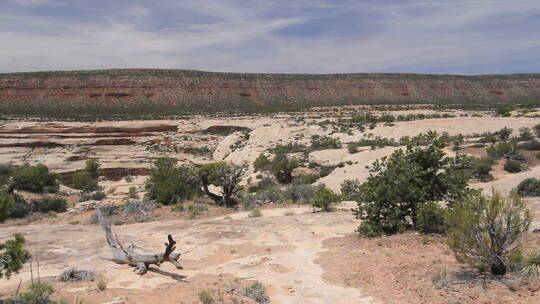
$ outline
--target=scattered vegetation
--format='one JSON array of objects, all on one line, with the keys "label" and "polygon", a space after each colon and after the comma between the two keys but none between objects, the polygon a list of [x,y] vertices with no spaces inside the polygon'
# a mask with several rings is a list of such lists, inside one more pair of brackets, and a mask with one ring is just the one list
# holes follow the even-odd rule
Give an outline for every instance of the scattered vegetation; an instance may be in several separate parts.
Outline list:
[{"label": "scattered vegetation", "polygon": [[[220,206],[233,207],[237,205],[237,201],[240,196],[243,189],[239,184],[245,172],[245,167],[230,165],[223,162],[210,163],[199,168],[198,173],[202,184],[202,188],[205,194]],[[209,190],[209,185],[220,187],[221,191],[220,195],[214,193]]]},{"label": "scattered vegetation", "polygon": [[46,213],[51,212],[49,211],[58,212],[65,212],[67,209],[67,202],[65,199],[53,197],[43,197],[43,198],[33,201],[33,205],[35,210],[39,212]]}]

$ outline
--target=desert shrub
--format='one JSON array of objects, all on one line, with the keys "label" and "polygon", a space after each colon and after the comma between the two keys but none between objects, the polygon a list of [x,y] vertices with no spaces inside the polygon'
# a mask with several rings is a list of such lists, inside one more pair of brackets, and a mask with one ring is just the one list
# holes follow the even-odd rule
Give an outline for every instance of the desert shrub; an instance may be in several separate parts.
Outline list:
[{"label": "desert shrub", "polygon": [[314,151],[330,149],[338,149],[342,147],[342,145],[339,139],[337,138],[333,138],[329,136],[324,136],[322,137],[315,135],[311,137],[311,150]]},{"label": "desert shrub", "polygon": [[446,232],[445,215],[446,209],[441,206],[435,202],[425,202],[418,206],[417,214],[416,229],[421,232],[426,233],[437,233],[441,234]]},{"label": "desert shrub", "polygon": [[401,137],[399,141],[399,145],[402,146],[413,146],[411,147],[420,146],[425,146],[433,144],[438,139],[438,135],[437,132],[433,131],[429,131],[425,133],[421,133],[417,135],[412,137],[406,136]]},{"label": "desert shrub", "polygon": [[204,213],[209,211],[209,209],[207,205],[199,204],[192,203],[187,205],[186,209],[190,214],[190,218],[192,219]]},{"label": "desert shrub", "polygon": [[0,194],[0,223],[4,221],[10,217],[14,204],[15,204],[14,199],[11,195],[7,194]]},{"label": "desert shrub", "polygon": [[271,163],[267,156],[261,153],[255,160],[253,163],[253,164],[255,171],[255,172],[260,171],[265,171],[269,170]]},{"label": "desert shrub", "polygon": [[300,174],[296,176],[294,176],[292,183],[295,184],[311,184],[315,182],[319,179],[319,175],[315,174]]},{"label": "desert shrub", "polygon": [[107,284],[105,280],[101,279],[98,279],[96,283],[96,287],[99,291],[103,291],[107,289]]},{"label": "desert shrub", "polygon": [[99,169],[101,166],[97,160],[98,159],[89,159],[85,161],[85,166],[84,170],[90,174],[92,178],[97,179],[99,176]]},{"label": "desert shrub", "polygon": [[540,279],[540,246],[537,246],[530,249],[527,253],[524,258],[522,267],[519,273],[523,277],[527,279]]},{"label": "desert shrub", "polygon": [[357,199],[359,195],[359,188],[361,184],[358,180],[345,180],[341,185],[341,199],[344,200],[357,200]]},{"label": "desert shrub", "polygon": [[432,284],[438,289],[444,288],[448,286],[449,282],[446,270],[442,269],[444,270],[440,270],[432,274]]},{"label": "desert shrub", "polygon": [[138,199],[139,197],[139,195],[137,193],[137,188],[132,186],[133,187],[129,187],[128,194],[127,198],[128,197],[130,199]]},{"label": "desert shrub", "polygon": [[99,201],[103,200],[106,196],[106,195],[104,192],[100,191],[96,191],[91,193],[86,193],[82,195],[81,196],[79,200],[81,202],[92,200]]},{"label": "desert shrub", "polygon": [[533,133],[532,133],[530,128],[525,127],[519,129],[519,139],[522,141],[526,141],[533,140],[534,138],[534,137]]},{"label": "desert shrub", "polygon": [[497,116],[506,117],[507,117],[511,116],[511,112],[513,109],[513,107],[509,105],[504,105],[506,106],[501,106],[497,108],[495,112]]},{"label": "desert shrub", "polygon": [[52,197],[44,197],[38,200],[34,200],[32,203],[34,209],[39,212],[46,213],[50,211],[59,212],[65,212],[67,209],[67,201],[64,199]]},{"label": "desert shrub", "polygon": [[358,230],[360,234],[371,237],[383,234],[393,234],[417,226],[417,211],[420,204],[431,201],[444,201],[452,204],[456,201],[475,192],[468,187],[467,183],[470,177],[467,158],[464,156],[446,157],[442,149],[445,145],[437,141],[425,148],[414,148],[409,146],[406,151],[398,149],[389,157],[374,162],[371,169],[371,174],[365,182],[359,186],[356,191],[357,209],[353,212],[362,222]]},{"label": "desert shrub", "polygon": [[262,217],[262,213],[260,209],[256,208],[254,209],[253,209],[248,213],[248,217],[251,218]]},{"label": "desert shrub", "polygon": [[8,240],[3,243],[0,243],[0,279],[3,278],[10,279],[11,274],[19,272],[22,268],[24,263],[30,259],[31,257],[30,253],[24,249],[25,239],[21,234],[15,234],[13,239]]},{"label": "desert shrub", "polygon": [[[50,299],[51,294],[55,291],[51,284],[42,282],[35,282],[30,285],[29,289],[23,292],[19,293],[16,299],[13,299],[12,302],[7,303],[28,304],[66,304],[68,303],[64,300],[55,301]],[[73,303],[76,304],[81,304],[84,302],[76,297]]]},{"label": "desert shrub", "polygon": [[150,170],[146,185],[148,192],[148,197],[164,205],[171,205],[193,197],[197,193],[199,186],[199,179],[196,170],[187,166],[177,166],[177,160],[172,158],[163,157],[155,161],[153,166]]},{"label": "desert shrub", "polygon": [[519,147],[525,150],[530,151],[535,151],[540,150],[540,141],[536,140],[533,140],[526,142],[519,145]]},{"label": "desert shrub", "polygon": [[504,170],[511,173],[517,173],[522,171],[523,169],[521,162],[514,160],[506,160],[505,164],[504,165]]},{"label": "desert shrub", "polygon": [[276,185],[275,181],[272,178],[268,177],[262,177],[255,186],[253,186],[248,189],[250,193],[256,192],[267,189]]},{"label": "desert shrub", "polygon": [[499,158],[504,157],[508,158],[512,155],[518,153],[519,153],[520,149],[516,143],[514,142],[500,142],[486,148],[486,151],[489,156],[495,158]]},{"label": "desert shrub", "polygon": [[536,135],[536,137],[540,138],[540,124],[538,124],[534,126],[534,130]]},{"label": "desert shrub", "polygon": [[17,218],[21,218],[31,213],[32,209],[32,207],[22,196],[15,193],[11,194],[12,198],[13,196],[14,202],[10,213],[10,217]]},{"label": "desert shrub", "polygon": [[97,188],[97,180],[92,178],[91,174],[83,170],[76,172],[73,176],[73,181],[71,185],[73,188],[86,191],[91,191]]},{"label": "desert shrub", "polygon": [[266,292],[265,288],[259,281],[255,282],[251,285],[245,288],[243,294],[248,297],[261,304],[266,304],[271,302],[266,294]]},{"label": "desert shrub", "polygon": [[70,267],[66,269],[58,276],[56,278],[57,281],[65,282],[84,281],[89,281],[93,280],[98,277],[97,276],[94,272],[86,270],[79,269],[72,267]]},{"label": "desert shrub", "polygon": [[57,182],[58,174],[50,173],[48,167],[42,164],[39,164],[35,166],[26,166],[17,168],[12,175],[13,179],[13,188],[15,189],[29,191],[37,193],[41,193],[47,189],[51,192],[56,192],[59,186]]},{"label": "desert shrub", "polygon": [[483,157],[481,158],[475,158],[471,160],[471,170],[473,177],[474,177],[483,182],[487,182],[493,180],[493,176],[490,173],[494,164],[496,163],[496,160],[490,157]]},{"label": "desert shrub", "polygon": [[291,201],[295,203],[306,203],[310,202],[315,195],[316,187],[306,184],[291,184],[286,187],[283,191],[279,199]]},{"label": "desert shrub", "polygon": [[364,146],[370,147],[373,149],[378,147],[379,148],[385,147],[388,146],[397,146],[398,144],[394,139],[390,138],[383,138],[378,136],[376,137],[366,137],[358,141],[349,143],[347,146],[349,153],[357,153],[359,147],[366,147]]},{"label": "desert shrub", "polygon": [[498,131],[498,139],[504,142],[508,141],[512,135],[513,129],[506,127],[504,127],[504,128]]},{"label": "desert shrub", "polygon": [[243,208],[248,210],[264,205],[281,201],[283,198],[283,192],[279,188],[275,187],[270,187],[255,193],[244,195],[239,199],[239,203],[241,204]]},{"label": "desert shrub", "polygon": [[280,144],[279,144],[274,147],[274,148],[270,150],[275,154],[281,154],[298,153],[300,152],[305,153],[309,152],[309,148],[305,145],[297,142],[290,142],[284,145]]},{"label": "desert shrub", "polygon": [[299,166],[297,159],[289,159],[286,155],[282,154],[277,154],[274,158],[271,163],[271,167],[270,169],[273,175],[276,177],[277,181],[283,184],[287,184],[293,181],[292,171]]},{"label": "desert shrub", "polygon": [[[240,166],[232,165],[222,162],[215,162],[203,166],[198,169],[198,175],[199,175],[204,193],[217,204],[221,206],[232,207],[237,206],[237,201],[240,196],[243,189],[239,184],[245,172],[245,168]],[[222,193],[218,194],[212,193],[209,189],[209,185],[220,187]]]},{"label": "desert shrub", "polygon": [[534,178],[528,178],[519,183],[519,184],[517,188],[517,193],[522,196],[526,197],[527,196],[540,196],[540,179]]},{"label": "desert shrub", "polygon": [[319,176],[322,177],[328,176],[333,170],[337,168],[337,166],[321,166],[319,173]]},{"label": "desert shrub", "polygon": [[204,304],[212,304],[214,303],[214,299],[211,291],[206,289],[201,291],[198,294],[199,300]]},{"label": "desert shrub", "polygon": [[339,196],[335,194],[332,190],[327,188],[323,186],[324,187],[320,187],[316,190],[314,198],[312,200],[312,206],[315,208],[319,208],[324,211],[327,212],[331,211],[330,210],[330,205],[335,202],[339,200]]},{"label": "desert shrub", "polygon": [[13,165],[9,164],[0,164],[0,186],[6,184],[14,171],[15,171],[15,167]]},{"label": "desert shrub", "polygon": [[528,230],[532,220],[532,212],[526,208],[526,203],[517,193],[509,197],[504,197],[499,193],[494,192],[491,197],[481,196],[481,195],[468,198],[462,201],[449,210],[447,218],[448,229],[448,244],[458,261],[468,263],[475,266],[485,266],[495,275],[503,275],[507,272],[509,255],[520,247],[522,237]]}]

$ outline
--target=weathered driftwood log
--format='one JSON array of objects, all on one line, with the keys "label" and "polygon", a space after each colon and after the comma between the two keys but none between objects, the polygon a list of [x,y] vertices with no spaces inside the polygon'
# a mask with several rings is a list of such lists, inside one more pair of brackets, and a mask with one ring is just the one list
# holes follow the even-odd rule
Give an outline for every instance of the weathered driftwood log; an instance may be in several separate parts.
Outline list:
[{"label": "weathered driftwood log", "polygon": [[112,254],[112,258],[110,260],[119,264],[127,264],[135,267],[134,271],[141,275],[145,274],[148,270],[148,266],[152,264],[159,267],[162,262],[169,262],[176,266],[177,269],[183,269],[178,260],[181,254],[172,252],[176,249],[176,242],[169,233],[168,238],[168,243],[165,243],[165,249],[164,253],[154,254],[151,255],[147,254],[140,254],[135,252],[135,245],[129,244],[125,249],[118,239],[116,234],[113,236],[110,223],[106,217],[103,214],[99,207],[96,210],[97,218],[105,233],[108,244]]}]

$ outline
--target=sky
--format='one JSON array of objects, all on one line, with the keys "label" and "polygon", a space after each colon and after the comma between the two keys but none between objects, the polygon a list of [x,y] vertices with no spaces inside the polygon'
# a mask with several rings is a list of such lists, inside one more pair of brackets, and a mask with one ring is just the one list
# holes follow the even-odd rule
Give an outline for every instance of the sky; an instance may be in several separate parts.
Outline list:
[{"label": "sky", "polygon": [[225,72],[302,73],[343,73],[390,72],[456,74],[540,73],[540,0],[267,0],[0,0],[0,72],[8,72],[121,68],[155,68],[190,69]]}]

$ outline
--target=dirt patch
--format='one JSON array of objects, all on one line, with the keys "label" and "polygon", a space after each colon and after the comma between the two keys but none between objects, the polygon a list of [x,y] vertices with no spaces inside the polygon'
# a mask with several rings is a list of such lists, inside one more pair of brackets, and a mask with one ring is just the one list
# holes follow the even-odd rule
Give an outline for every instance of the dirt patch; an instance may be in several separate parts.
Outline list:
[{"label": "dirt patch", "polygon": [[[405,233],[405,234],[369,239],[353,234],[325,241],[323,245],[328,251],[320,253],[316,262],[321,264],[324,270],[323,279],[331,283],[347,287],[359,288],[363,293],[374,298],[377,302],[390,304],[395,303],[426,304],[441,303],[490,303],[494,304],[513,303],[533,304],[537,302],[540,295],[540,282],[525,284],[519,284],[517,279],[511,275],[504,280],[482,279],[474,273],[474,280],[466,284],[455,284],[439,289],[434,286],[432,278],[436,273],[445,271],[451,282],[470,280],[471,269],[458,263],[446,245],[444,236],[422,235],[415,233]],[[535,235],[533,241],[537,243],[540,238]]]}]

